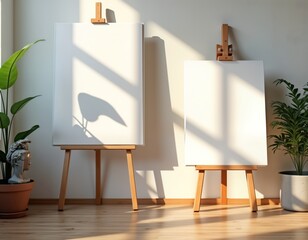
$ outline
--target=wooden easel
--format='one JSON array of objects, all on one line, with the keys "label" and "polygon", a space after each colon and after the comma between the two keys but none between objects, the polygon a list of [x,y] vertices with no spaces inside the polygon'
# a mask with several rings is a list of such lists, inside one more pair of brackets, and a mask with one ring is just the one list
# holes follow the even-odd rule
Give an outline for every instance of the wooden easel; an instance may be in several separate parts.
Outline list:
[{"label": "wooden easel", "polygon": [[59,197],[58,210],[63,212],[64,208],[65,200],[67,186],[67,182],[69,169],[71,154],[72,150],[95,150],[96,170],[96,199],[95,201],[98,206],[102,203],[101,197],[102,193],[101,182],[101,150],[125,150],[126,152],[127,161],[130,186],[132,201],[132,206],[133,210],[138,210],[138,206],[136,190],[133,162],[132,154],[132,150],[135,150],[136,146],[134,145],[63,145],[60,150],[65,150],[65,155],[64,160],[62,177],[60,193]]},{"label": "wooden easel", "polygon": [[[95,201],[98,206],[102,203],[101,194],[102,196],[101,181],[101,150],[125,150],[127,159],[129,179],[130,183],[130,187],[132,200],[132,206],[133,210],[138,210],[138,206],[136,188],[134,173],[133,161],[132,154],[132,150],[135,150],[136,146],[134,145],[65,145],[61,146],[61,150],[65,150],[65,153],[63,169],[61,185],[59,200],[58,209],[59,211],[63,211],[65,202],[65,198],[67,186],[67,181],[70,161],[71,151],[74,150],[95,150],[96,170],[96,199]],[[91,19],[91,23],[96,24],[101,24],[108,23],[106,19],[102,18],[101,9],[102,9],[101,2],[96,2],[96,17]]]},{"label": "wooden easel", "polygon": [[[194,167],[198,170],[198,180],[195,200],[194,203],[194,212],[199,212],[200,208],[201,199],[204,179],[205,171],[210,170],[221,170],[221,199],[220,204],[228,204],[227,191],[227,170],[245,170],[248,189],[249,194],[250,206],[253,212],[257,212],[257,204],[255,192],[255,188],[253,178],[253,170],[257,170],[257,166],[236,165],[228,165],[224,166],[218,165],[198,165]],[[222,28],[222,44],[216,44],[216,60],[223,61],[232,61],[233,59],[232,44],[228,45],[228,25],[223,23]]]}]

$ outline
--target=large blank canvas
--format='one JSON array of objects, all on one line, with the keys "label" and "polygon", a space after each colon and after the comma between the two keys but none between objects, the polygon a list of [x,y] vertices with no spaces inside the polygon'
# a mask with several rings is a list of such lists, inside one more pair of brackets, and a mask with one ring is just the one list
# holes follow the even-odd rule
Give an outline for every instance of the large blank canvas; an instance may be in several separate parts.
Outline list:
[{"label": "large blank canvas", "polygon": [[138,23],[116,23],[97,25],[82,23],[66,24],[55,24],[55,75],[54,98],[53,127],[53,145],[64,145],[125,144],[142,145],[144,141],[144,125],[143,66],[143,25]]},{"label": "large blank canvas", "polygon": [[267,165],[266,119],[265,114],[264,75],[263,65],[262,61],[234,61],[230,62],[210,61],[186,61],[184,65],[185,97],[185,165]]}]

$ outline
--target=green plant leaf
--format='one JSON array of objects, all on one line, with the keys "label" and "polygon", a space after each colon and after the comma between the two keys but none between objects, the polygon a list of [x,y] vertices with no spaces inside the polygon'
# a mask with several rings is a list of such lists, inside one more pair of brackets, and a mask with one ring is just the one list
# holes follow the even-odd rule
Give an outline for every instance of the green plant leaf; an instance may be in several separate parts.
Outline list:
[{"label": "green plant leaf", "polygon": [[8,127],[10,123],[10,119],[9,118],[5,113],[1,112],[0,113],[0,128],[3,129],[7,128]]},{"label": "green plant leaf", "polygon": [[27,45],[21,49],[12,54],[1,67],[0,70],[0,89],[7,89],[11,87],[16,82],[18,74],[16,64],[32,46],[38,42],[43,41],[45,39],[41,39]]},{"label": "green plant leaf", "polygon": [[33,132],[39,128],[39,125],[36,125],[34,126],[30,129],[26,131],[21,132],[16,135],[14,139],[14,143],[15,142],[19,140],[24,139]]},{"label": "green plant leaf", "polygon": [[39,96],[42,96],[40,95],[35,95],[37,96],[29,97],[28,97],[15,103],[11,106],[11,113],[14,115],[19,111],[30,101],[35,98]]},{"label": "green plant leaf", "polygon": [[[274,153],[278,150],[282,150],[285,154],[289,156],[298,174],[302,173],[305,165],[308,161],[308,102],[307,87],[304,87],[301,91],[288,81],[283,79],[278,79],[273,82],[277,85],[282,84],[288,89],[286,96],[289,99],[285,102],[279,101],[274,101],[272,104],[274,119],[271,123],[271,126],[280,132],[269,136],[273,141],[269,146],[273,151]],[[307,86],[308,82],[304,85]]]}]

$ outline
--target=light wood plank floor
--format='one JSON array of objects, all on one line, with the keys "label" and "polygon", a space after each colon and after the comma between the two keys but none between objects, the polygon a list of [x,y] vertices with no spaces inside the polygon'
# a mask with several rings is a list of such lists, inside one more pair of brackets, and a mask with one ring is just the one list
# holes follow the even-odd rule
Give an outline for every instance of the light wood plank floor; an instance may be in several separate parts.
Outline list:
[{"label": "light wood plank floor", "polygon": [[220,239],[266,239],[270,240],[297,239],[308,239],[308,212],[291,212],[282,210],[278,205],[260,206],[258,213],[251,213],[249,206],[236,206],[232,205],[224,206],[219,205],[201,206],[200,213],[194,213],[192,206],[170,205],[160,206],[156,205],[146,206],[139,206],[140,210],[135,212],[131,211],[131,205],[66,205],[64,212],[57,212],[57,205],[30,205],[28,217],[16,219],[0,219],[0,239],[29,240],[41,240],[50,239],[73,240],[119,239],[123,240],[138,239]]}]

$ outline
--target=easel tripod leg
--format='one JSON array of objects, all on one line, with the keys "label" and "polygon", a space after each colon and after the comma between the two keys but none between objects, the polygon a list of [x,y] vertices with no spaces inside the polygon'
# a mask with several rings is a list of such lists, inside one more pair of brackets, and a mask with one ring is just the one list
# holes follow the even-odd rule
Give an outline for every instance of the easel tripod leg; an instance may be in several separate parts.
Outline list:
[{"label": "easel tripod leg", "polygon": [[258,210],[256,198],[255,189],[254,183],[252,170],[246,170],[246,178],[248,187],[249,195],[250,206],[253,212],[257,212]]},{"label": "easel tripod leg", "polygon": [[67,183],[69,168],[71,152],[70,150],[65,150],[65,154],[63,166],[62,178],[61,185],[60,194],[59,198],[58,209],[59,211],[63,211],[64,209],[65,199],[66,193]]},{"label": "easel tripod leg", "polygon": [[99,150],[95,150],[96,160],[96,205],[101,205],[102,203],[101,194],[102,196],[101,181],[101,151]]},{"label": "easel tripod leg", "polygon": [[137,198],[136,187],[134,173],[133,161],[132,156],[132,152],[131,150],[127,150],[126,153],[127,157],[128,171],[129,175],[130,187],[132,199],[132,204],[133,210],[138,210],[138,205]]},{"label": "easel tripod leg", "polygon": [[198,181],[197,186],[196,195],[194,203],[194,212],[199,212],[200,208],[201,199],[203,186],[204,180],[205,170],[199,170],[198,177]]},{"label": "easel tripod leg", "polygon": [[228,204],[227,195],[227,170],[221,170],[221,204],[226,205]]}]

